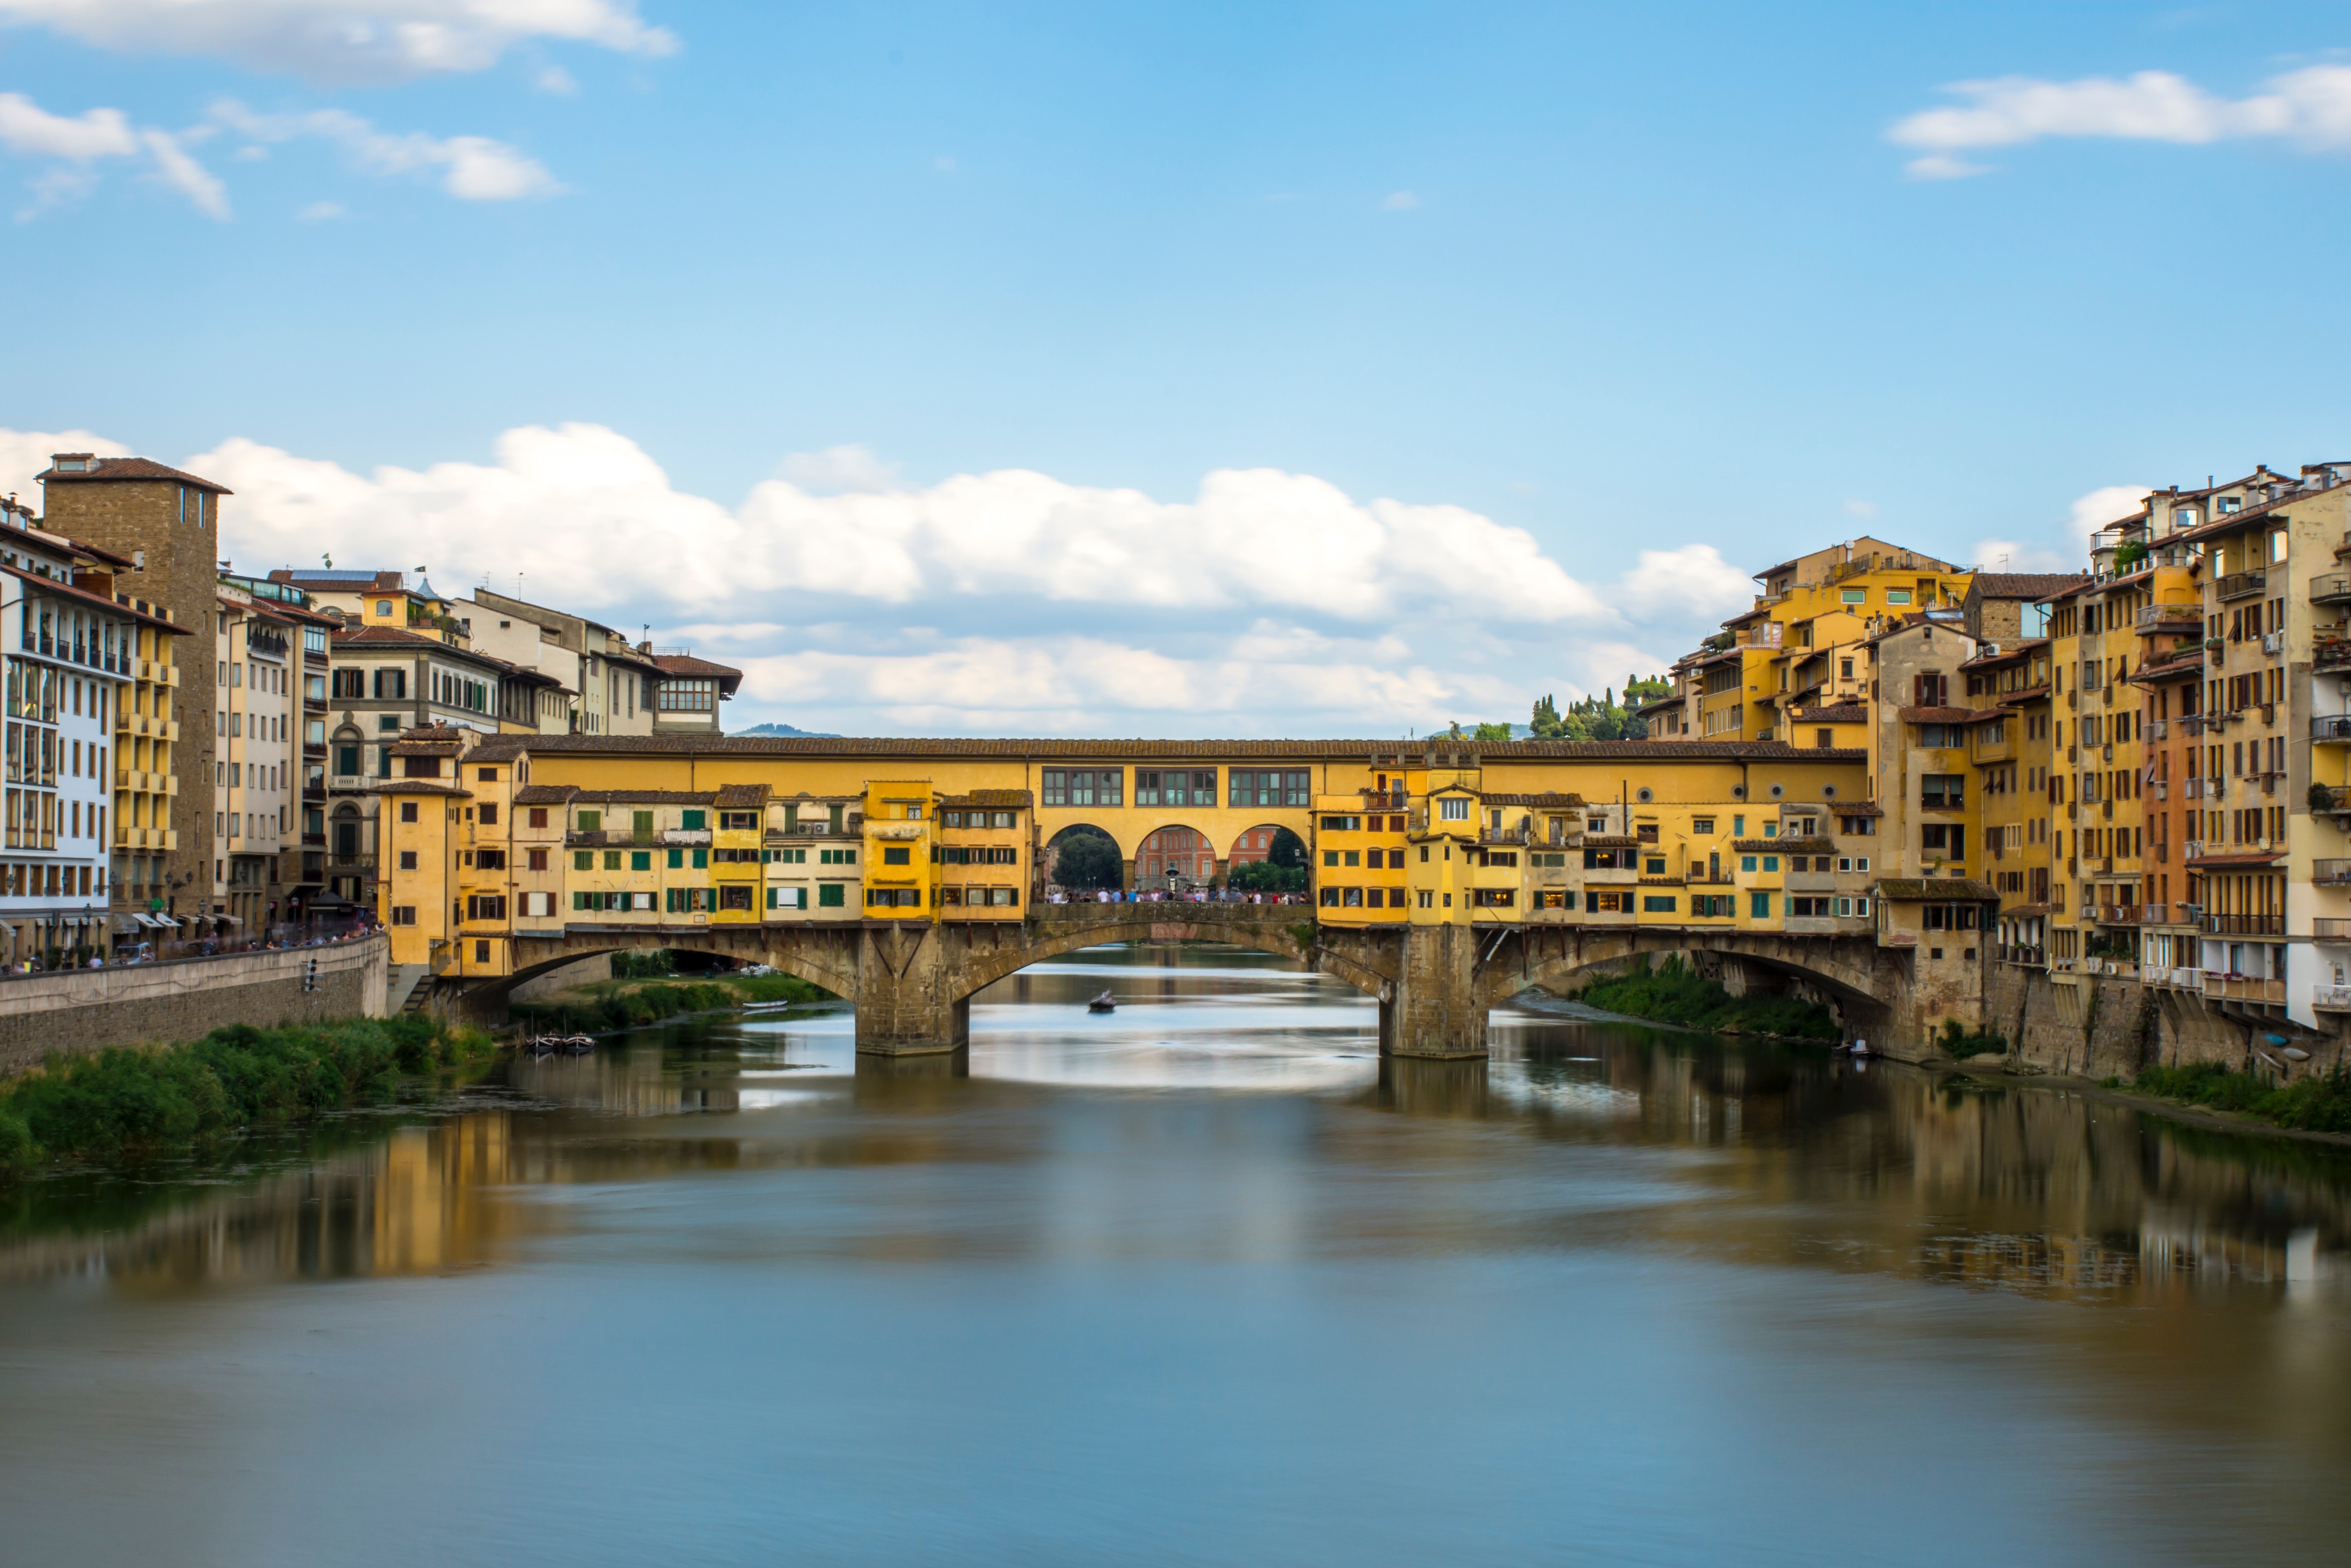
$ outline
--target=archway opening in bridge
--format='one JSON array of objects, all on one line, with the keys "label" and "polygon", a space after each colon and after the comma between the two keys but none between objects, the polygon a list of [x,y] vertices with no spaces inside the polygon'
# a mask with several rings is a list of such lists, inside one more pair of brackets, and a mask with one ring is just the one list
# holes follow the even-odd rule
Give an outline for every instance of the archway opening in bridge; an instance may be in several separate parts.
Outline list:
[{"label": "archway opening in bridge", "polygon": [[1124,884],[1124,860],[1116,839],[1105,830],[1085,822],[1064,827],[1047,843],[1043,878],[1049,888],[1075,892],[1121,889]]},{"label": "archway opening in bridge", "polygon": [[1260,824],[1244,831],[1235,841],[1228,853],[1227,886],[1242,891],[1304,894],[1309,877],[1306,844],[1292,830],[1275,824]]},{"label": "archway opening in bridge", "polygon": [[1182,890],[1211,886],[1217,879],[1218,859],[1214,842],[1199,831],[1185,826],[1166,826],[1154,831],[1138,845],[1134,860],[1135,886],[1139,890]]}]

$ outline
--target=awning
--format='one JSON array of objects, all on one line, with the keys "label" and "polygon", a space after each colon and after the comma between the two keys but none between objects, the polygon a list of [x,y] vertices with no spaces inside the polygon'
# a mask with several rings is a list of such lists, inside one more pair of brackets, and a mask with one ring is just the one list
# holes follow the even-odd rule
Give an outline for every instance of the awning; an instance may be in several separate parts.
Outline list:
[{"label": "awning", "polygon": [[110,926],[116,934],[126,934],[139,929],[143,923],[141,917],[134,914],[116,914],[110,917]]}]

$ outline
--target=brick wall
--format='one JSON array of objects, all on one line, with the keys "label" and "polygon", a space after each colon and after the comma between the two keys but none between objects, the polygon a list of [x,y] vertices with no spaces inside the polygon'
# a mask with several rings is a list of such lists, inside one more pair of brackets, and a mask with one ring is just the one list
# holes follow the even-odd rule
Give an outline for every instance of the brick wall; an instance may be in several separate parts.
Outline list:
[{"label": "brick wall", "polygon": [[[0,981],[0,1077],[35,1067],[52,1051],[83,1054],[112,1046],[192,1040],[223,1025],[246,1021],[261,1027],[383,1015],[389,977],[389,938],[380,935],[347,944],[96,970],[71,971]],[[317,965],[315,989],[304,989],[313,962]]]},{"label": "brick wall", "polygon": [[1993,963],[1986,1003],[1986,1023],[2011,1041],[2011,1061],[2047,1072],[2131,1079],[2145,1067],[2218,1061],[2235,1069],[2249,1065],[2249,1026],[2206,1009],[2199,999],[2148,989],[2127,978],[2084,978],[2073,986],[2056,983],[2040,970]]}]

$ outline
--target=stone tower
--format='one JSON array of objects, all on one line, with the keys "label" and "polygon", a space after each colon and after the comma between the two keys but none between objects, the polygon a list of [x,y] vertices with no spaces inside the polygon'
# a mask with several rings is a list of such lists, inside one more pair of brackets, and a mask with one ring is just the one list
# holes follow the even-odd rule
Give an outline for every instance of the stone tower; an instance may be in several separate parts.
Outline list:
[{"label": "stone tower", "polygon": [[216,847],[213,832],[216,695],[213,630],[220,547],[220,505],[232,492],[215,483],[146,459],[59,454],[38,477],[44,487],[44,528],[126,557],[136,564],[115,579],[116,594],[149,601],[192,634],[178,640],[174,653],[182,674],[173,712],[181,735],[170,757],[179,789],[170,811],[178,846],[164,862],[169,904],[183,915],[208,909]]}]

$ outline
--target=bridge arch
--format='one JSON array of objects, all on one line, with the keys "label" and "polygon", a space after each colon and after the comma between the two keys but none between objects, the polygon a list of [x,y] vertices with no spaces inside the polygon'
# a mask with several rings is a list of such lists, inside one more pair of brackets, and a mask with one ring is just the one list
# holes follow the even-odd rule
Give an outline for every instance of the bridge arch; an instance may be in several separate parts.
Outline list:
[{"label": "bridge arch", "polygon": [[[956,967],[953,999],[960,1003],[986,987],[1029,967],[1090,947],[1125,942],[1207,941],[1269,953],[1344,980],[1376,999],[1387,1000],[1394,989],[1393,964],[1374,950],[1353,951],[1351,945],[1328,944],[1307,905],[1193,904],[1172,903],[1098,905],[1087,912],[1098,918],[1046,922],[1030,929],[1018,947],[977,948]],[[1262,918],[1235,917],[1234,911],[1262,911]]]},{"label": "bridge arch", "polygon": [[[518,940],[515,946],[517,967],[509,975],[486,978],[467,988],[469,1001],[502,1006],[516,987],[582,959],[629,952],[668,950],[703,952],[765,965],[820,987],[845,1000],[854,1000],[858,985],[853,928],[830,933],[826,927],[741,925],[694,930],[569,933],[558,941]],[[803,933],[827,933],[831,939],[801,940]],[[554,949],[540,956],[532,950],[541,947]]]},{"label": "bridge arch", "polygon": [[1481,966],[1478,977],[1479,1001],[1489,1007],[1531,988],[1560,996],[1634,958],[1685,955],[1704,968],[1735,965],[1797,980],[1821,992],[1849,1034],[1884,1035],[1907,1008],[1907,971],[1901,953],[1878,948],[1873,936],[1788,936],[1774,933],[1699,932],[1657,927],[1627,927],[1612,930],[1564,926],[1524,929]]}]

